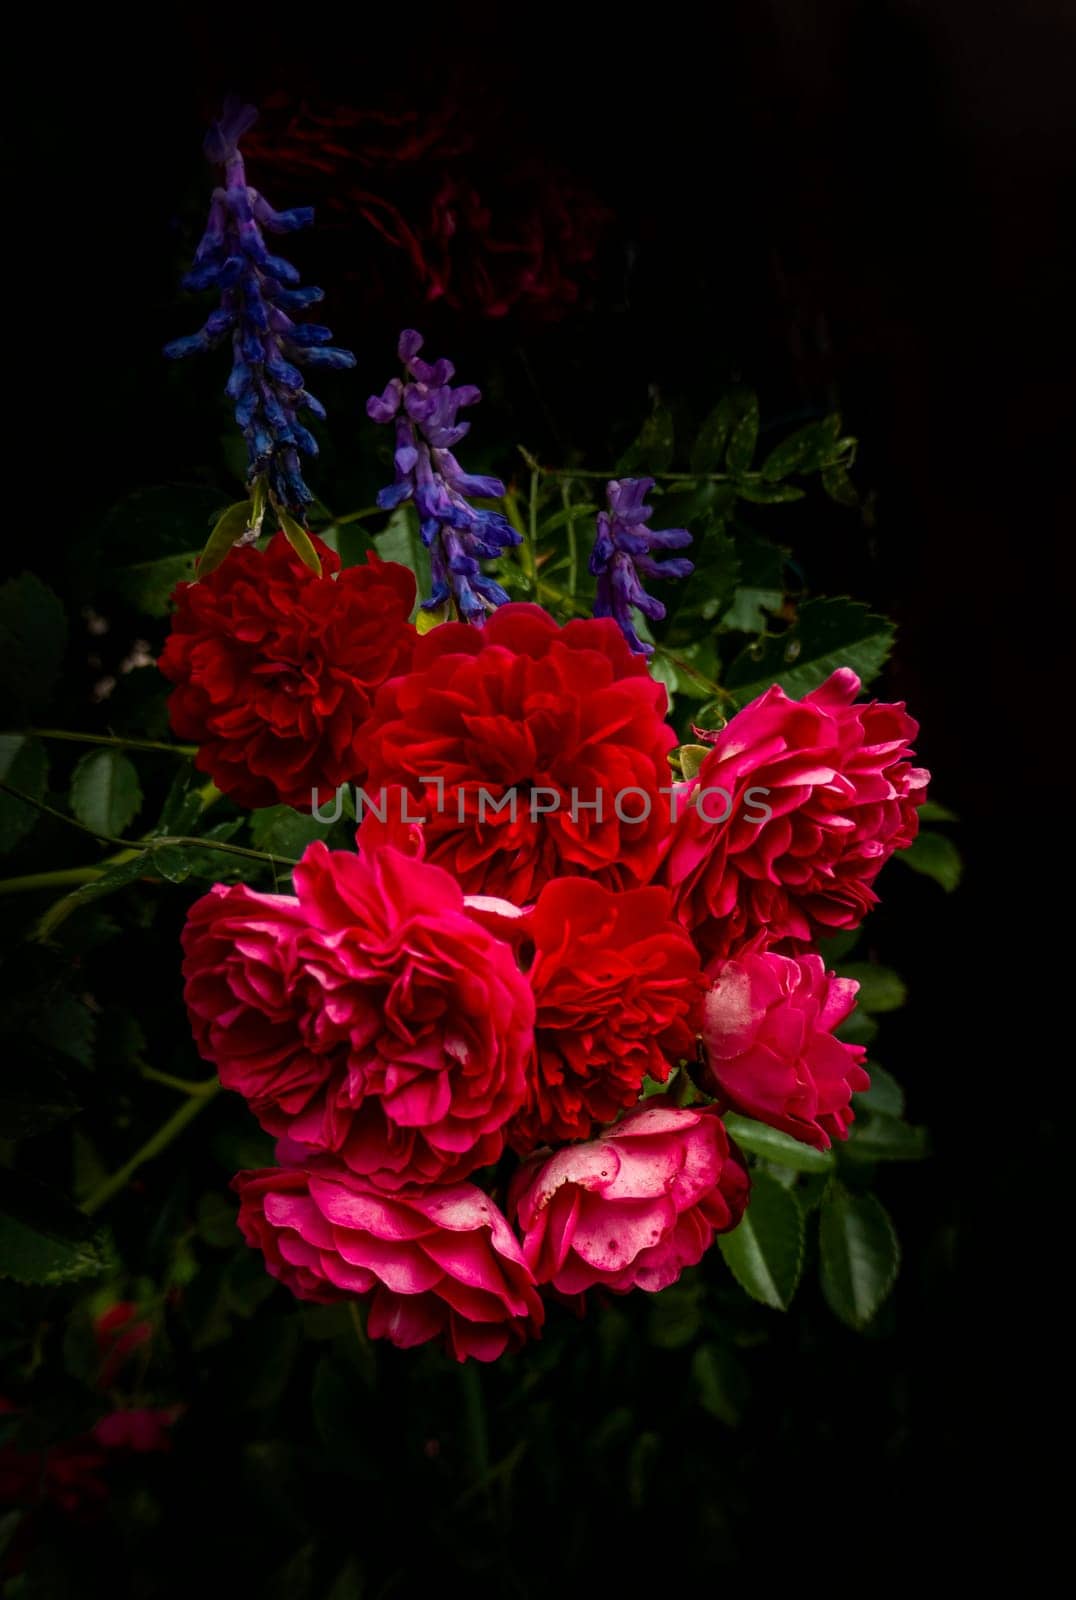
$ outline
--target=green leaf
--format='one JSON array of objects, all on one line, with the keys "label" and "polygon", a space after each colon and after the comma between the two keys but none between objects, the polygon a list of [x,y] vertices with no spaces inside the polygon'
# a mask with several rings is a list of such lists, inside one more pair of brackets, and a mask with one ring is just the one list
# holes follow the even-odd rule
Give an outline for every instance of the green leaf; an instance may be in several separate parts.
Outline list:
[{"label": "green leaf", "polygon": [[830,498],[840,504],[853,508],[859,505],[858,493],[844,465],[838,463],[823,468],[821,475],[823,487]]},{"label": "green leaf", "polygon": [[697,776],[702,764],[710,753],[711,747],[707,745],[688,743],[680,746],[675,753],[679,759],[681,770],[685,779],[692,779]]},{"label": "green leaf", "polygon": [[750,469],[756,448],[759,425],[759,409],[757,397],[752,392],[743,396],[738,407],[739,414],[732,429],[726,453],[726,464],[731,474],[738,475]]},{"label": "green leaf", "polygon": [[895,631],[893,623],[870,612],[864,604],[845,598],[808,600],[801,605],[794,626],[779,636],[766,638],[743,652],[732,662],[724,682],[741,706],[755,698],[776,682],[794,699],[820,686],[839,667],[850,667],[868,684],[882,667],[892,647]]},{"label": "green leaf", "polygon": [[411,505],[405,503],[393,512],[385,529],[373,536],[371,542],[382,560],[395,562],[409,568],[416,575],[418,598],[428,595],[431,587],[430,554],[421,541],[416,513]]},{"label": "green leaf", "polygon": [[728,1347],[715,1343],[707,1343],[699,1346],[692,1354],[691,1371],[701,1407],[714,1418],[730,1427],[736,1427],[740,1422],[748,1396],[748,1380],[741,1363]]},{"label": "green leaf", "polygon": [[63,607],[55,594],[31,572],[0,585],[0,696],[7,716],[21,718],[24,712],[34,711],[47,704],[62,665],[67,641],[67,626]]},{"label": "green leaf", "polygon": [[253,812],[250,819],[251,838],[254,848],[282,858],[299,859],[310,843],[317,839],[325,839],[331,825],[284,805],[278,805]]},{"label": "green leaf", "polygon": [[656,475],[667,470],[673,458],[674,448],[674,434],[672,412],[659,402],[647,418],[634,442],[616,463],[615,477]]},{"label": "green leaf", "polygon": [[750,503],[763,504],[787,503],[805,498],[806,492],[803,488],[789,484],[774,484],[744,481],[737,484],[737,492],[740,498]]},{"label": "green leaf", "polygon": [[959,816],[943,804],[933,800],[926,800],[918,809],[918,814],[921,822],[959,822]]},{"label": "green leaf", "polygon": [[[560,509],[541,522],[538,529],[540,543],[549,535],[565,526],[593,522],[601,508],[597,505],[581,502]],[[588,532],[592,535],[594,530],[589,527]]]},{"label": "green leaf", "polygon": [[191,851],[186,847],[172,844],[155,844],[148,854],[148,865],[164,879],[175,884],[183,882],[191,875],[192,869]]},{"label": "green leaf", "polygon": [[28,1050],[23,1041],[5,1040],[3,1044],[5,1060],[4,1074],[0,1081],[0,1124],[5,1139],[16,1141],[36,1136],[76,1114],[80,1107],[63,1073],[44,1059],[36,1043]]},{"label": "green leaf", "polygon": [[135,563],[116,569],[113,575],[114,587],[121,598],[134,609],[154,617],[163,617],[169,615],[171,598],[177,583],[194,581],[197,576],[205,576],[208,569],[196,571],[199,551],[191,551],[171,555],[152,561]]},{"label": "green leaf", "polygon": [[727,1113],[723,1119],[728,1133],[745,1150],[767,1160],[800,1172],[827,1172],[833,1168],[835,1159],[832,1149],[821,1150],[814,1148],[760,1122],[732,1113]]},{"label": "green leaf", "polygon": [[702,1318],[702,1284],[697,1276],[686,1272],[678,1282],[653,1297],[648,1322],[648,1340],[655,1347],[667,1349],[681,1348],[694,1340],[701,1326]]},{"label": "green leaf", "polygon": [[203,579],[219,567],[236,544],[247,532],[251,526],[254,510],[252,502],[248,499],[229,505],[215,524],[197,563],[197,579]]},{"label": "green leaf", "polygon": [[836,1037],[842,1042],[869,1045],[878,1034],[878,1025],[866,1011],[857,1007],[835,1030]]},{"label": "green leaf", "polygon": [[665,656],[656,653],[650,657],[649,665],[652,678],[666,687],[670,713],[674,702],[674,697],[680,686],[680,679],[675,667]]},{"label": "green leaf", "polygon": [[753,1176],[750,1200],[742,1221],[732,1232],[721,1235],[718,1242],[725,1260],[736,1279],[751,1297],[775,1309],[787,1309],[799,1280],[803,1262],[804,1228],[803,1217],[795,1195],[767,1174],[755,1172]]},{"label": "green leaf", "polygon": [[0,1172],[0,1275],[24,1284],[55,1285],[101,1275],[107,1264],[100,1235],[95,1237],[91,1221],[62,1195],[22,1175],[3,1168]]},{"label": "green leaf", "polygon": [[949,838],[933,831],[923,830],[909,847],[897,853],[896,859],[901,860],[909,867],[939,883],[946,892],[953,892],[959,885],[963,869],[962,856]]},{"label": "green leaf", "polygon": [[816,469],[832,451],[840,432],[840,415],[832,414],[821,421],[810,423],[790,435],[773,449],[762,464],[761,472],[768,481],[777,481],[795,472],[808,472]]},{"label": "green leaf", "polygon": [[307,568],[320,578],[322,571],[321,560],[306,530],[279,505],[273,508],[288,542]]},{"label": "green leaf", "polygon": [[869,1161],[918,1161],[926,1158],[929,1153],[929,1141],[927,1128],[906,1123],[898,1117],[874,1113],[854,1124],[843,1153],[854,1160]]},{"label": "green leaf", "polygon": [[859,1007],[870,1014],[890,1012],[901,1008],[907,1001],[907,989],[901,977],[892,969],[867,962],[843,964],[838,971],[841,977],[856,980],[860,985],[856,1000]]},{"label": "green leaf", "polygon": [[784,591],[780,589],[770,589],[739,585],[735,592],[732,603],[721,619],[723,627],[730,630],[757,634],[764,632],[767,627],[770,615],[778,611],[784,601]]},{"label": "green leaf", "polygon": [[204,809],[204,799],[193,785],[196,776],[191,761],[184,761],[179,763],[158,819],[153,829],[153,834],[184,835],[190,833],[200,820]]},{"label": "green leaf", "polygon": [[[215,881],[230,881],[249,878],[252,872],[260,870],[259,863],[213,849],[210,843],[214,841],[229,842],[243,825],[243,818],[234,818],[217,824],[201,832],[197,837],[207,842],[205,848],[189,845],[181,846],[184,858],[184,877],[191,876],[211,879]],[[154,859],[159,851],[155,850]]]},{"label": "green leaf", "polygon": [[723,614],[732,602],[740,575],[740,560],[735,542],[722,525],[705,531],[692,557],[696,563],[695,571],[685,582],[682,604],[673,613],[681,620],[695,612],[706,622],[712,622]]},{"label": "green leaf", "polygon": [[819,952],[822,956],[828,969],[841,963],[854,950],[860,939],[862,930],[857,928],[823,936]]},{"label": "green leaf", "polygon": [[70,800],[73,813],[83,825],[100,834],[115,836],[121,835],[140,809],[142,798],[137,771],[129,759],[118,750],[108,748],[93,751],[81,758],[76,767],[71,781]]},{"label": "green leaf", "polygon": [[87,1067],[92,1063],[95,1030],[95,1014],[73,994],[61,990],[50,993],[46,1004],[34,1013],[27,1025],[27,1032],[38,1043]]},{"label": "green leaf", "polygon": [[691,450],[689,461],[690,471],[702,474],[714,473],[720,470],[723,454],[734,417],[734,408],[732,395],[724,394],[702,423]]},{"label": "green leaf", "polygon": [[865,1064],[871,1080],[870,1090],[859,1092],[853,1097],[857,1111],[861,1107],[895,1117],[903,1116],[905,1104],[904,1092],[896,1079],[876,1062],[869,1061]]},{"label": "green leaf", "polygon": [[[43,800],[46,792],[48,769],[47,755],[43,745],[38,741],[21,734],[0,734],[0,778],[34,799]],[[40,815],[35,807],[7,793],[0,793],[0,853],[7,853],[32,830]]]},{"label": "green leaf", "polygon": [[139,852],[137,856],[109,868],[99,877],[75,890],[55,902],[40,918],[36,930],[38,938],[47,939],[69,915],[83,906],[113,893],[140,878],[147,876],[150,871],[147,852]]},{"label": "green leaf", "polygon": [[892,1288],[899,1267],[900,1255],[898,1240],[888,1213],[874,1195],[854,1193],[835,1180],[825,1193],[820,1212],[821,1283],[826,1300],[836,1315],[854,1329],[862,1329],[871,1321]]}]

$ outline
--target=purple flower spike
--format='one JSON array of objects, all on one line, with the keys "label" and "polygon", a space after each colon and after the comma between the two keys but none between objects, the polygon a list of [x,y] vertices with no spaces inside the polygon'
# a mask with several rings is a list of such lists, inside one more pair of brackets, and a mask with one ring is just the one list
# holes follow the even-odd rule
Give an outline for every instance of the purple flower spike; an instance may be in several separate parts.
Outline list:
[{"label": "purple flower spike", "polygon": [[226,389],[248,446],[248,484],[265,475],[272,499],[301,520],[314,497],[302,477],[299,456],[316,456],[317,443],[297,415],[302,409],[323,420],[324,408],[306,389],[300,366],[341,368],[355,366],[351,352],[331,346],[331,330],[318,324],[296,325],[291,316],[323,298],[320,288],[298,288],[299,273],[290,263],[268,252],[262,230],[275,234],[290,232],[312,223],[313,209],[304,207],[278,212],[247,182],[238,142],[256,119],[256,110],[232,99],[204,139],[206,159],[224,168],[224,186],[214,189],[207,226],[183,285],[196,290],[215,288],[222,301],[198,333],[172,341],[163,352],[171,359],[213,349],[230,334],[234,363]]},{"label": "purple flower spike", "polygon": [[639,575],[651,578],[686,578],[694,569],[689,558],[677,557],[658,562],[652,552],[683,548],[691,542],[692,536],[687,529],[652,530],[647,526],[653,510],[643,502],[654,486],[654,479],[611,480],[607,487],[609,510],[598,514],[596,536],[588,567],[597,580],[594,613],[597,617],[613,616],[634,653],[649,655],[653,647],[637,635],[631,616],[633,607],[652,620],[662,620],[666,607],[643,588]]},{"label": "purple flower spike", "polygon": [[422,608],[432,610],[452,598],[462,618],[480,627],[488,613],[509,599],[503,588],[481,572],[479,561],[497,559],[507,547],[520,545],[522,537],[501,513],[473,508],[467,497],[502,498],[506,489],[500,479],[464,473],[451,450],[469,431],[469,423],[456,420],[460,409],[479,402],[480,391],[472,386],[450,387],[455,369],[447,359],[428,364],[418,356],[424,341],[415,330],[404,330],[398,344],[398,355],[405,368],[405,379],[393,378],[381,395],[369,397],[366,414],[375,422],[395,424],[395,482],[379,492],[378,505],[390,510],[411,499],[418,510],[422,540],[431,553],[432,592]]}]

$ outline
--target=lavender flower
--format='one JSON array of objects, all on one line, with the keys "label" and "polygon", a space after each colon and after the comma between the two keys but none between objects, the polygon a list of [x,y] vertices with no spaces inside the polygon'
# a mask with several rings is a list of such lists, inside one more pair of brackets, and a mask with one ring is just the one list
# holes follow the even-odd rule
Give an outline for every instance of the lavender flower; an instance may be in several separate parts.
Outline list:
[{"label": "lavender flower", "polygon": [[366,413],[377,423],[395,422],[395,481],[379,493],[377,505],[390,510],[411,499],[418,510],[422,540],[431,553],[432,593],[422,606],[429,611],[452,598],[462,618],[480,627],[487,613],[509,600],[502,586],[480,572],[479,560],[498,558],[507,547],[521,544],[522,537],[500,512],[473,508],[466,496],[502,498],[506,486],[497,478],[464,473],[451,450],[469,431],[470,423],[457,421],[458,411],[479,401],[481,392],[473,386],[450,387],[456,369],[445,358],[430,365],[418,356],[424,340],[412,329],[401,333],[397,352],[405,367],[405,379],[393,378],[382,395],[370,397]]},{"label": "lavender flower", "polygon": [[609,509],[598,514],[596,536],[589,563],[589,571],[598,579],[593,613],[598,617],[613,616],[633,652],[649,655],[654,647],[637,636],[630,613],[633,606],[652,620],[661,620],[666,615],[666,607],[643,588],[639,574],[652,578],[686,578],[693,570],[693,562],[682,557],[656,561],[651,552],[682,548],[691,543],[692,536],[687,529],[652,530],[646,526],[654,510],[643,503],[654,486],[653,478],[611,480],[607,486]]},{"label": "lavender flower", "polygon": [[296,325],[290,316],[323,299],[320,288],[298,288],[299,274],[290,263],[267,252],[262,230],[282,234],[307,226],[314,218],[310,207],[277,212],[247,183],[239,141],[256,119],[257,110],[230,99],[204,139],[207,160],[224,166],[225,184],[214,189],[207,227],[183,286],[194,290],[218,288],[222,301],[198,333],[170,342],[164,354],[173,359],[215,348],[230,334],[234,365],[226,388],[248,446],[248,483],[265,474],[271,498],[301,520],[313,496],[302,477],[299,455],[316,456],[317,441],[297,417],[300,408],[324,419],[325,409],[306,389],[297,364],[335,368],[352,367],[356,358],[348,351],[330,347],[331,330],[316,324]]}]

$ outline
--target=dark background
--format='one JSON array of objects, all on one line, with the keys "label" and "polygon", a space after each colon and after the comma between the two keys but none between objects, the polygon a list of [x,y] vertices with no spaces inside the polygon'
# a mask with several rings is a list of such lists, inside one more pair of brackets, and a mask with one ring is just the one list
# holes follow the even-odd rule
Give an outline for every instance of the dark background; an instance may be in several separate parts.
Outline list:
[{"label": "dark background", "polygon": [[[1035,1462],[1052,1429],[1062,1279],[1047,1229],[1065,1203],[1050,1119],[1072,1047],[1048,948],[1066,942],[1069,720],[1062,688],[1072,595],[1061,559],[1071,510],[1076,20],[1065,4],[768,3],[702,12],[682,6],[629,22],[534,11],[510,38],[504,10],[459,7],[451,26],[367,15],[353,28],[329,12],[172,15],[166,37],[144,23],[69,22],[24,53],[6,215],[8,391],[42,455],[36,472],[9,447],[4,478],[23,506],[7,533],[11,563],[63,575],[72,542],[130,487],[213,474],[223,374],[206,361],[177,375],[157,355],[163,341],[196,325],[174,282],[201,224],[209,177],[198,151],[203,125],[226,88],[260,101],[282,89],[332,104],[463,98],[480,133],[475,158],[487,178],[526,155],[583,180],[613,215],[587,302],[557,324],[425,307],[371,233],[368,279],[340,280],[332,228],[288,252],[328,291],[324,317],[360,360],[333,413],[333,446],[343,455],[357,430],[362,398],[389,375],[396,327],[416,321],[472,382],[495,372],[485,436],[523,439],[550,460],[566,440],[598,466],[616,428],[644,415],[652,389],[700,406],[731,377],[751,382],[776,433],[836,404],[862,443],[855,474],[869,513],[778,511],[813,589],[866,597],[902,625],[885,688],[911,703],[938,797],[959,812],[967,882],[951,901],[905,872],[887,872],[874,946],[908,976],[913,1002],[888,1024],[887,1059],[907,1084],[912,1118],[930,1123],[937,1153],[926,1167],[895,1170],[886,1190],[907,1260],[884,1334],[863,1340],[834,1326],[779,1335],[749,1421],[737,1435],[712,1435],[707,1479],[664,1484],[658,1513],[631,1521],[680,1572],[784,1568],[871,1580],[904,1563],[966,1575],[983,1557],[1035,1567],[1051,1529],[1056,1495]],[[575,1569],[618,1570],[625,1546],[615,1504],[595,1489],[594,1517],[574,1544]],[[232,1445],[205,1422],[209,1493],[227,1498]],[[302,184],[251,171],[280,206],[307,200]],[[567,1561],[548,1528],[535,1567]],[[406,1366],[392,1366],[392,1405],[408,1404]],[[243,1541],[221,1506],[203,1523]],[[393,1508],[420,1530],[425,1508],[414,1500]],[[694,1475],[705,1439],[681,1456]]]}]

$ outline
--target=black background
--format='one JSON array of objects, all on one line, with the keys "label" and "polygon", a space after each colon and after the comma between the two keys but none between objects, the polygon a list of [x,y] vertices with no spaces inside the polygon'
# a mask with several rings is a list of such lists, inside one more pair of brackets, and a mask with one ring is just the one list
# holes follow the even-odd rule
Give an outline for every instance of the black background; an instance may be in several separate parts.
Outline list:
[{"label": "black background", "polygon": [[[1071,1056],[1068,990],[1050,955],[1067,941],[1070,733],[1064,660],[1073,604],[1062,559],[1071,508],[1076,22],[1065,4],[770,3],[710,10],[674,6],[634,21],[534,10],[508,31],[506,11],[463,6],[451,18],[366,16],[351,25],[329,11],[184,13],[123,23],[69,19],[19,52],[5,215],[7,392],[28,433],[5,451],[8,560],[60,572],[68,544],[132,485],[182,479],[207,458],[221,419],[199,420],[218,387],[204,366],[176,378],[158,358],[160,344],[189,327],[173,281],[205,202],[200,130],[226,88],[257,100],[280,88],[341,101],[432,96],[447,84],[488,104],[483,161],[493,167],[523,148],[583,177],[616,215],[604,293],[595,310],[552,328],[428,313],[419,305],[345,301],[315,240],[296,251],[306,276],[331,288],[325,318],[361,358],[350,407],[383,382],[398,321],[418,321],[476,382],[495,360],[524,397],[503,402],[522,436],[552,457],[547,415],[582,449],[602,448],[594,415],[642,416],[650,386],[704,403],[732,375],[759,388],[765,420],[795,419],[836,402],[862,446],[855,476],[872,495],[871,527],[846,512],[784,526],[815,590],[859,594],[898,619],[902,638],[885,687],[911,702],[937,795],[960,814],[967,883],[953,900],[894,870],[877,946],[908,975],[913,1004],[894,1022],[887,1054],[909,1086],[912,1117],[931,1124],[938,1153],[927,1167],[895,1174],[889,1194],[907,1249],[894,1333],[881,1344],[837,1334],[824,1362],[790,1344],[779,1382],[722,1469],[737,1491],[733,1565],[791,1560],[805,1572],[876,1578],[904,1562],[966,1574],[984,1556],[1036,1566],[1057,1502],[1037,1458],[1055,1426],[1051,1357],[1060,1343],[1069,1251],[1047,1239],[1066,1202],[1051,1126]],[[614,1528],[595,1528],[584,1560],[598,1564]],[[671,1560],[676,1527],[650,1530]],[[694,1570],[693,1533],[676,1566]]]}]

